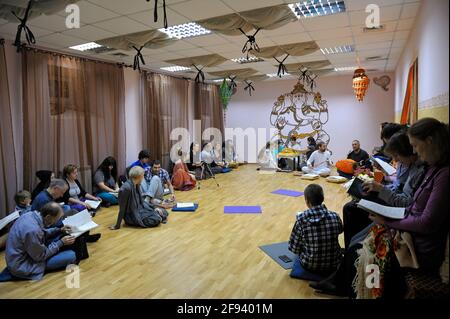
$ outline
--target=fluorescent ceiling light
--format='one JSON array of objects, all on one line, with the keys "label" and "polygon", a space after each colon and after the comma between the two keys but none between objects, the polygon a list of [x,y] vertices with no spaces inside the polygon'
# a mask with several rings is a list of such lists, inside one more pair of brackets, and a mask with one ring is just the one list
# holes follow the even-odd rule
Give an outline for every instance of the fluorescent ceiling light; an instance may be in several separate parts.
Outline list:
[{"label": "fluorescent ceiling light", "polygon": [[85,51],[101,47],[103,46],[94,42],[90,42],[88,43],[87,43],[79,45],[68,47],[71,49],[77,50],[80,51]]},{"label": "fluorescent ceiling light", "polygon": [[243,57],[241,58],[231,59],[231,61],[241,64],[252,63],[256,62],[260,62],[264,61],[263,59],[256,57],[248,57],[248,60],[247,57]]},{"label": "fluorescent ceiling light", "polygon": [[350,45],[346,45],[342,46],[338,46],[330,48],[326,48],[320,49],[322,53],[326,55],[331,54],[342,54],[354,52],[354,46]]},{"label": "fluorescent ceiling light", "polygon": [[299,2],[288,5],[291,10],[299,19],[304,18],[309,18],[319,16],[323,16],[335,14],[347,11],[343,0],[309,0],[307,1]]},{"label": "fluorescent ceiling light", "polygon": [[[274,73],[272,74],[266,74],[267,76],[271,78],[278,77],[278,74]],[[288,73],[286,73],[281,76],[284,77],[291,75]]]},{"label": "fluorescent ceiling light", "polygon": [[334,68],[334,71],[338,72],[353,71],[359,68],[357,66],[353,66],[351,67],[338,67]]},{"label": "fluorescent ceiling light", "polygon": [[180,39],[199,36],[211,33],[211,31],[204,28],[196,23],[192,22],[190,23],[189,23],[178,25],[173,26],[166,29],[164,28],[159,29],[159,31],[165,33],[171,37],[176,37],[174,38]]},{"label": "fluorescent ceiling light", "polygon": [[190,70],[190,68],[181,66],[172,66],[170,67],[162,67],[161,70],[164,70],[170,72],[178,72]]}]

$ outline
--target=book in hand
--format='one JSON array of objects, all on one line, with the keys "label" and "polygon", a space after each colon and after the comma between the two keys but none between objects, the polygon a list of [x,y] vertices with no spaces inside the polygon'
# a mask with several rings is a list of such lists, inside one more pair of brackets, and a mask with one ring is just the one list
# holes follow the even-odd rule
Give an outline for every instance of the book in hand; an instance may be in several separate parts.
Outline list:
[{"label": "book in hand", "polygon": [[365,192],[363,188],[364,181],[357,177],[355,178],[354,178],[352,183],[349,188],[348,187],[347,193],[354,197],[358,199],[363,199],[367,200],[381,204],[385,204],[385,202],[379,198],[378,197],[378,193],[374,192]]},{"label": "book in hand", "polygon": [[10,223],[14,221],[20,217],[20,215],[19,211],[16,211],[8,215],[2,219],[0,221],[0,230],[1,230],[5,227]]},{"label": "book in hand", "polygon": [[396,169],[392,166],[384,161],[378,158],[374,157],[372,159],[380,166],[384,173],[390,176],[396,173]]},{"label": "book in hand", "polygon": [[78,237],[84,233],[98,227],[96,223],[92,221],[92,218],[90,214],[87,210],[83,210],[83,211],[78,213],[63,220],[64,227],[65,226],[69,226],[71,227],[71,231],[70,235],[75,236],[73,237]]},{"label": "book in hand", "polygon": [[90,200],[85,200],[85,203],[89,205],[93,210],[95,210],[99,207],[101,203],[100,201]]},{"label": "book in hand", "polygon": [[392,207],[383,205],[373,202],[367,200],[361,199],[358,203],[357,205],[358,207],[367,211],[371,213],[374,213],[390,219],[404,219],[405,215],[405,208],[403,207]]}]

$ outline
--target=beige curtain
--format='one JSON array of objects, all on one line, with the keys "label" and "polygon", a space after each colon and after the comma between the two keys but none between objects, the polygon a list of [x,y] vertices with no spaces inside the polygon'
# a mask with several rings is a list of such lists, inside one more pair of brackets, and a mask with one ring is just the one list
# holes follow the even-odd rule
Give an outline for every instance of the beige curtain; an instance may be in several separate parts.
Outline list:
[{"label": "beige curtain", "polygon": [[151,152],[151,159],[160,159],[164,168],[169,168],[170,164],[170,153],[172,146],[178,141],[170,141],[170,135],[173,129],[178,128],[189,128],[189,81],[161,74],[147,73],[145,72],[141,74],[141,101],[143,146]]},{"label": "beige curtain", "polygon": [[31,189],[34,185],[34,175],[37,170],[45,169],[54,171],[58,175],[66,164],[72,163],[93,172],[105,157],[112,156],[116,158],[119,171],[123,171],[125,167],[125,107],[123,70],[116,65],[86,60],[39,51],[25,50],[23,54],[23,69],[24,153],[24,187]]},{"label": "beige curtain", "polygon": [[209,84],[195,83],[194,104],[194,118],[197,120],[201,120],[201,128],[202,134],[206,128],[214,128],[219,129],[223,137],[224,131],[224,118],[223,111],[220,100],[220,93],[219,86]]},{"label": "beige curtain", "polygon": [[15,156],[16,152],[14,148],[14,136],[12,118],[12,114],[9,91],[6,59],[4,50],[4,46],[0,44],[0,218],[2,218],[14,209],[14,195],[17,190],[18,185],[17,174],[17,164]]}]

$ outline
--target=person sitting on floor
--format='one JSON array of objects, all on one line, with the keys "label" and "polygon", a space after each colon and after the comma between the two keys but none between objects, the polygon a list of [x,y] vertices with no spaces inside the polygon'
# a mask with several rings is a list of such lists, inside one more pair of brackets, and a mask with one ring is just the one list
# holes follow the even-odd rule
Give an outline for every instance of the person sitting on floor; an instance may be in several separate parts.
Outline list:
[{"label": "person sitting on floor", "polygon": [[331,162],[330,160],[331,154],[327,149],[327,145],[321,141],[317,141],[318,150],[313,153],[307,161],[307,166],[302,168],[303,173],[319,175],[323,177],[329,176],[331,172],[330,168]]},{"label": "person sitting on floor", "polygon": [[55,178],[54,173],[51,171],[45,170],[41,170],[36,172],[36,176],[39,180],[39,182],[33,190],[32,192],[31,199],[34,200],[37,196],[39,193],[48,188],[51,180]]},{"label": "person sitting on floor", "polygon": [[120,229],[123,219],[127,225],[145,228],[157,227],[161,223],[165,223],[167,220],[167,212],[158,208],[155,208],[144,200],[140,186],[144,179],[145,172],[143,168],[139,166],[135,166],[129,170],[129,178],[122,186],[119,191],[119,211],[116,224],[110,227],[111,230],[115,230]]},{"label": "person sitting on floor", "polygon": [[211,177],[209,170],[205,169],[205,166],[203,162],[202,163],[202,158],[200,144],[197,142],[193,142],[190,146],[189,163],[187,164],[189,169],[195,176],[196,180],[198,180],[207,179]]},{"label": "person sitting on floor", "polygon": [[[14,200],[16,204],[14,211],[15,212],[19,212],[20,216],[30,211],[31,209],[31,195],[28,191],[24,190],[22,190],[15,194],[14,199]],[[14,222],[11,222],[2,229],[0,231],[0,251],[4,249],[6,245],[6,242],[8,237],[8,233]]]},{"label": "person sitting on floor", "polygon": [[315,274],[328,275],[335,271],[340,263],[342,256],[341,248],[339,244],[338,237],[343,231],[342,221],[337,213],[329,211],[323,203],[324,199],[324,195],[322,187],[316,184],[311,184],[306,187],[304,192],[305,200],[308,210],[297,214],[296,222],[291,233],[289,244],[289,250],[298,255],[301,266],[308,271]]},{"label": "person sitting on floor", "polygon": [[[385,146],[384,153],[408,168],[408,177],[403,187],[393,188],[389,185],[384,185],[375,181],[368,181],[363,184],[364,191],[376,194],[378,198],[388,206],[397,207],[408,207],[412,202],[414,193],[419,186],[424,174],[426,173],[426,166],[424,162],[418,158],[417,154],[415,154],[408,137],[407,132],[400,132],[393,135]],[[345,246],[348,248],[353,237],[372,223],[367,212],[362,209],[357,207],[357,201],[351,201],[345,205],[343,209],[344,231]]]},{"label": "person sitting on floor", "polygon": [[196,180],[195,175],[190,173],[187,166],[183,160],[183,153],[181,148],[177,151],[178,159],[176,159],[171,182],[175,190],[184,191],[188,191],[196,187]]},{"label": "person sitting on floor", "polygon": [[258,163],[261,165],[256,169],[259,170],[261,169],[266,170],[279,170],[278,167],[276,153],[276,143],[271,143],[269,140],[264,147],[259,151],[258,158]]},{"label": "person sitting on floor", "polygon": [[238,160],[238,156],[237,154],[232,140],[228,140],[223,143],[223,160],[227,163],[229,168],[235,168],[239,166]]},{"label": "person sitting on floor", "polygon": [[[36,211],[40,211],[44,205],[50,202],[62,200],[63,197],[68,188],[66,181],[59,179],[53,179],[50,183],[48,188],[40,192],[32,202],[31,210]],[[63,206],[64,214],[66,217],[74,214],[75,212],[71,210],[70,206],[65,205]]]},{"label": "person sitting on floor", "polygon": [[[368,215],[376,224],[373,229],[378,234],[387,230],[391,234],[393,230],[407,232],[411,235],[413,248],[420,271],[438,277],[440,268],[444,260],[448,233],[449,217],[448,211],[449,207],[448,197],[449,185],[449,125],[432,118],[424,118],[413,124],[408,131],[409,140],[420,159],[429,165],[428,169],[419,186],[415,191],[412,202],[406,209],[405,218],[400,220],[387,219],[379,215],[372,214]],[[360,251],[363,247],[363,255],[370,256],[361,241],[357,241],[344,253],[344,258],[337,271],[325,280],[309,285],[313,288],[324,293],[350,297],[358,297],[360,292],[354,285],[355,278],[364,278],[364,274],[359,272],[361,268],[355,266],[356,260],[361,259]],[[376,297],[383,297],[400,298],[404,296],[404,291],[401,286],[402,281],[400,260],[393,255],[389,260],[390,264],[386,267],[383,263],[384,270],[389,270],[389,274],[379,272],[385,278],[379,278],[382,284],[376,292]],[[373,240],[373,242],[384,245],[383,249],[385,253],[389,250],[392,256],[396,244],[393,240]],[[386,261],[386,254],[384,254],[382,258],[381,262]],[[362,285],[358,287],[364,290],[369,289]],[[377,252],[378,247],[373,247]]]},{"label": "person sitting on floor", "polygon": [[74,165],[70,164],[65,166],[63,170],[63,177],[67,183],[68,188],[63,197],[64,202],[72,208],[80,212],[86,209],[90,211],[95,211],[85,200],[90,200],[97,201],[101,202],[103,200],[99,197],[96,197],[86,192],[77,178],[78,176],[78,168]]},{"label": "person sitting on floor", "polygon": [[[209,171],[209,170],[214,174],[219,174],[223,172],[223,167],[219,165],[219,164],[215,162],[214,153],[213,147],[211,142],[207,142],[209,143],[204,143],[202,153],[201,151],[201,156],[202,162],[206,163],[207,164],[205,170]],[[219,163],[223,165],[220,161]]]},{"label": "person sitting on floor", "polygon": [[117,181],[118,181],[118,173],[116,160],[112,157],[106,157],[97,169],[94,175],[93,182],[94,186],[93,191],[96,197],[101,198],[103,206],[114,205],[118,205],[118,193],[119,189]]},{"label": "person sitting on floor", "polygon": [[369,159],[369,155],[365,150],[361,149],[360,143],[357,139],[352,142],[352,151],[348,153],[347,158],[353,160],[363,166],[367,165],[366,164]]},{"label": "person sitting on floor", "polygon": [[312,154],[317,150],[317,144],[315,140],[312,136],[309,136],[307,139],[308,144],[307,148],[308,150],[306,154],[306,158],[309,159]]},{"label": "person sitting on floor", "polygon": [[[66,235],[63,235],[66,231],[70,231],[70,227],[56,228],[49,228],[64,216],[61,206],[56,203],[52,202],[44,205],[40,211],[32,211],[23,215],[16,221],[12,227],[7,240],[5,256],[7,267],[10,273],[16,277],[25,279],[38,280],[42,278],[45,272],[62,269],[69,265],[77,262],[74,250],[62,250],[63,246],[69,246],[75,243],[75,237]],[[54,241],[48,243],[47,239],[56,235],[61,235],[63,236]]]},{"label": "person sitting on floor", "polygon": [[151,170],[150,161],[150,152],[147,150],[141,150],[138,155],[138,160],[130,165],[128,169],[126,170],[128,170],[136,166],[138,166],[144,169],[145,173],[145,177],[148,178]]},{"label": "person sitting on floor", "polygon": [[[170,177],[168,173],[165,169],[161,168],[161,164],[159,160],[155,160],[152,165],[151,173],[149,179],[145,178],[141,185],[141,191],[143,196],[146,201],[156,207],[160,207],[164,209],[168,209],[173,207],[175,205],[176,199],[173,186],[171,182]],[[166,186],[171,195],[169,200],[164,200],[165,190]]]}]

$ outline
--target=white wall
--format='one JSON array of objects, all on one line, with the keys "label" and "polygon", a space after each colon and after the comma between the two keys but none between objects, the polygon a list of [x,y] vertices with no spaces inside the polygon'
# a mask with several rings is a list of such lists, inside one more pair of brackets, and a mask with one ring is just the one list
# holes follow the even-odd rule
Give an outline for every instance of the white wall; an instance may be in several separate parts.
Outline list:
[{"label": "white wall", "polygon": [[401,111],[405,94],[409,68],[418,56],[418,74],[419,78],[418,87],[418,93],[419,103],[448,92],[449,88],[449,0],[423,0],[414,26],[396,69],[396,80],[397,86],[396,90],[395,103],[397,112]]},{"label": "white wall", "polygon": [[[349,150],[353,139],[359,139],[363,148],[370,153],[374,146],[380,146],[380,123],[394,120],[394,97],[395,87],[392,83],[389,91],[385,92],[378,86],[371,83],[363,103],[359,103],[354,96],[352,86],[352,76],[342,76],[324,77],[318,80],[317,89],[322,94],[322,98],[328,101],[330,120],[324,127],[331,137],[329,147],[333,152],[333,161],[345,158]],[[296,80],[280,80],[253,83],[256,90],[251,96],[239,86],[238,91],[229,104],[227,113],[226,128],[263,128],[270,129],[270,116],[272,107],[278,96],[292,90]],[[370,79],[380,74],[369,74]],[[386,73],[393,79],[394,74]]]}]

